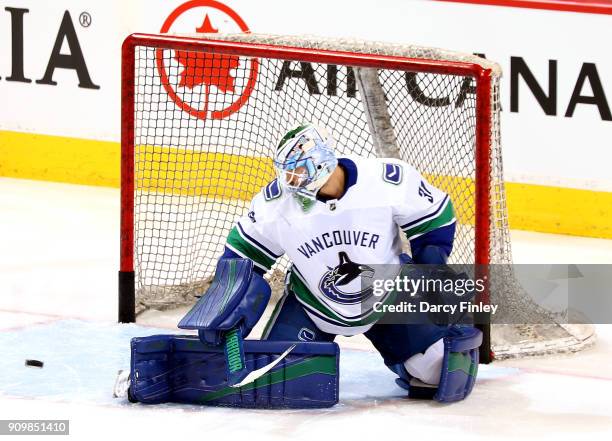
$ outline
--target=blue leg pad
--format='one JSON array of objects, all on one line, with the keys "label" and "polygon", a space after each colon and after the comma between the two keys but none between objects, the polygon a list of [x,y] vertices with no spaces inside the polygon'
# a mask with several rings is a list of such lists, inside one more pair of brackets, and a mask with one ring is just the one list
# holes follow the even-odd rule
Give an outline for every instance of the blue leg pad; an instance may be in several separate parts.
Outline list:
[{"label": "blue leg pad", "polygon": [[226,359],[222,348],[204,345],[197,336],[158,335],[131,339],[131,375],[130,396],[132,400],[150,404],[170,402],[222,406],[257,408],[319,408],[330,407],[338,403],[339,389],[339,349],[337,344],[329,342],[287,342],[248,340],[244,341],[244,350],[247,368],[251,371],[266,366],[277,358],[290,346],[295,343],[296,347],[278,364],[270,371],[252,383],[236,388],[228,386]]},{"label": "blue leg pad", "polygon": [[387,366],[400,377],[396,379],[396,384],[407,390],[410,398],[425,399],[432,399],[440,402],[447,403],[463,400],[470,394],[475,384],[479,361],[479,347],[482,342],[482,334],[477,328],[460,326],[448,327],[444,339],[444,355],[439,386],[432,386],[422,383],[411,377],[403,363],[399,363]]},{"label": "blue leg pad", "polygon": [[479,362],[479,348],[482,343],[482,333],[478,329],[471,327],[461,327],[455,326],[448,329],[449,334],[444,339],[444,353],[443,366],[440,381],[437,392],[434,399],[440,402],[453,402],[465,399],[471,392],[476,380]]}]

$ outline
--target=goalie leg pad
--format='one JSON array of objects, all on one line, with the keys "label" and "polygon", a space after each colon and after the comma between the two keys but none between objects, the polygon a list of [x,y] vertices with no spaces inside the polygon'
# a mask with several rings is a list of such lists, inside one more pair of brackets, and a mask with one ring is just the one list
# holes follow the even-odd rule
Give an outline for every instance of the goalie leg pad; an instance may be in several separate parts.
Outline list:
[{"label": "goalie leg pad", "polygon": [[476,328],[470,327],[461,327],[455,326],[449,328],[449,335],[444,338],[444,357],[440,381],[437,392],[434,399],[440,402],[453,402],[465,399],[471,392],[475,383],[479,364],[479,348],[482,343],[482,332]]},{"label": "goalie leg pad", "polygon": [[400,377],[395,380],[397,384],[408,391],[410,398],[433,399],[440,402],[446,403],[464,400],[471,392],[475,383],[479,361],[479,348],[482,342],[482,332],[475,328],[454,326],[447,329],[447,335],[443,338],[444,352],[439,384],[437,386],[422,383],[408,373],[403,362],[388,367]]},{"label": "goalie leg pad", "polygon": [[[169,402],[252,408],[319,408],[330,407],[338,403],[339,389],[339,349],[337,344],[325,342],[309,343],[301,342],[277,365],[269,372],[253,382],[237,388],[228,386],[225,357],[222,348],[204,345],[196,336],[159,335],[131,339],[131,375],[130,396],[137,401],[150,404]],[[248,340],[243,343],[248,370],[258,369],[272,362],[294,343],[252,340]]]}]

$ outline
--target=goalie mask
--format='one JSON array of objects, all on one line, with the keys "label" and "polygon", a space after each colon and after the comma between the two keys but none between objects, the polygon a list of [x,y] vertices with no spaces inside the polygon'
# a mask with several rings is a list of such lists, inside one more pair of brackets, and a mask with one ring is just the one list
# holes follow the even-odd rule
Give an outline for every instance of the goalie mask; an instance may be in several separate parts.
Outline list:
[{"label": "goalie mask", "polygon": [[304,123],[287,132],[278,144],[274,160],[274,165],[279,183],[291,193],[314,200],[318,191],[325,184],[336,167],[338,162],[334,152],[335,141],[326,129],[314,125],[310,123]]}]

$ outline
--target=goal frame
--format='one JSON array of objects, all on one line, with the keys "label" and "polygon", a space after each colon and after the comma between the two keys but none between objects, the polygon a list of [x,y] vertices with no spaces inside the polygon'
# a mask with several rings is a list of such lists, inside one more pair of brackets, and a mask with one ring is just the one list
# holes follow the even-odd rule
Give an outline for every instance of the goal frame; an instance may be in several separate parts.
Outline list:
[{"label": "goal frame", "polygon": [[[476,265],[488,265],[490,261],[490,236],[491,196],[490,162],[492,139],[491,108],[492,70],[475,63],[414,58],[321,49],[314,49],[253,43],[222,41],[207,37],[176,36],[167,34],[161,35],[136,33],[127,37],[122,45],[121,90],[121,185],[120,252],[118,321],[122,323],[135,322],[134,213],[134,175],[135,123],[134,119],[135,77],[135,56],[137,47],[148,47],[160,49],[195,51],[250,57],[262,57],[304,62],[333,64],[369,68],[391,69],[403,71],[464,76],[473,78],[475,82],[476,97],[475,170],[475,245],[474,253]],[[481,362],[489,363],[492,358],[490,347],[490,325],[479,326],[484,334],[481,356]],[[482,302],[488,302],[488,293],[480,296]]]}]

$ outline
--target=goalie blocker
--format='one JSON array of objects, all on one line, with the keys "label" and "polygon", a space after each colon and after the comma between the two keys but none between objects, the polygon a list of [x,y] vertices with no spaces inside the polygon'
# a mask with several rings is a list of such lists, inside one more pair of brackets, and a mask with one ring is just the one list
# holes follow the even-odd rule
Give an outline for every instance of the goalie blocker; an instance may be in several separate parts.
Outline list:
[{"label": "goalie blocker", "polygon": [[157,335],[132,339],[131,348],[130,384],[128,395],[130,401],[154,404],[169,402],[223,406],[255,408],[329,408],[338,402],[339,388],[339,349],[337,344],[328,342],[316,343],[263,341],[253,340],[244,342],[244,350],[247,369],[251,371],[266,366],[279,357],[289,347],[296,344],[292,351],[267,373],[253,382],[237,388],[229,385],[227,381],[226,363],[223,348],[203,344],[197,336]]}]

